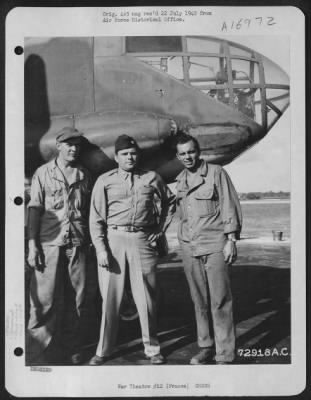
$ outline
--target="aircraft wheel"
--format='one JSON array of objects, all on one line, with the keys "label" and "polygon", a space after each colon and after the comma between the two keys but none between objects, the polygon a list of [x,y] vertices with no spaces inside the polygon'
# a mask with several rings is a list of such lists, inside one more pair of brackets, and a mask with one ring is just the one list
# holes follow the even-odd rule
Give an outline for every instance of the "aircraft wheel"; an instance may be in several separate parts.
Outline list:
[{"label": "aircraft wheel", "polygon": [[126,321],[132,321],[138,318],[138,312],[133,298],[131,289],[129,288],[125,288],[124,291],[123,297],[120,309],[120,316],[121,320]]},{"label": "aircraft wheel", "polygon": [[[120,317],[122,321],[130,322],[135,320],[139,317],[135,302],[133,298],[132,292],[130,287],[125,287],[123,297],[120,308]],[[160,292],[160,288],[158,288],[157,295],[157,301],[158,307],[160,304],[160,298],[161,300]]]}]

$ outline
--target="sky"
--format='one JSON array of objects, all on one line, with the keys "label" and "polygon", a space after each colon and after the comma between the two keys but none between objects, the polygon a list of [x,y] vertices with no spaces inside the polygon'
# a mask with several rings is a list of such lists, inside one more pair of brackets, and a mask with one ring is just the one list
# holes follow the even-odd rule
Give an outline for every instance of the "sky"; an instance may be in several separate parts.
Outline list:
[{"label": "sky", "polygon": [[[290,106],[273,127],[262,140],[231,163],[224,167],[229,174],[238,192],[275,191],[290,191],[290,141],[291,137],[290,126]],[[245,45],[264,55],[277,64],[282,67],[283,70],[289,74],[289,41],[287,36],[270,36],[266,38],[253,36],[246,37],[242,36],[228,37],[228,40]]]}]

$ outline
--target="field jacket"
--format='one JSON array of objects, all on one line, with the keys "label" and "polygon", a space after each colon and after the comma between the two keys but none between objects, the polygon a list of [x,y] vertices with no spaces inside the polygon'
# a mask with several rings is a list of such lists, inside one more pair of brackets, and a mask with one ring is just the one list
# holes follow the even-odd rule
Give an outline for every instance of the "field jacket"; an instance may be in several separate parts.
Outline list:
[{"label": "field jacket", "polygon": [[31,191],[31,198],[27,208],[37,208],[40,212],[40,229],[39,233],[40,243],[48,245],[61,246],[71,243],[76,246],[83,245],[90,242],[88,227],[88,223],[89,207],[92,183],[89,172],[82,165],[77,165],[75,169],[75,181],[68,185],[55,159],[38,168],[32,178]]},{"label": "field jacket", "polygon": [[208,164],[202,160],[191,187],[188,186],[187,179],[189,173],[185,168],[177,177],[177,210],[179,217],[178,238],[182,245],[190,246],[193,255],[198,256],[218,252],[223,250],[226,240],[226,235],[235,232],[238,239],[239,237],[242,225],[242,213],[237,193],[228,175],[222,167],[212,164]]}]

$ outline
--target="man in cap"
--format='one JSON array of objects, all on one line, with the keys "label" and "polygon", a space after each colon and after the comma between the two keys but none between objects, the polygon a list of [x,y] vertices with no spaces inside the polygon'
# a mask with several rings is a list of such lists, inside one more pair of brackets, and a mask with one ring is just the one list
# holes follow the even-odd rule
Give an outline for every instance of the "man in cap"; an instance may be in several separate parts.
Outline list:
[{"label": "man in cap", "polygon": [[86,260],[90,241],[88,230],[89,201],[91,190],[91,179],[87,170],[78,163],[82,133],[72,127],[65,127],[57,135],[56,139],[57,157],[46,164],[39,167],[33,176],[31,187],[31,197],[28,207],[29,211],[28,220],[28,265],[33,268],[30,286],[30,312],[26,340],[26,355],[28,363],[58,363],[63,356],[60,344],[64,342],[64,322],[65,309],[70,303],[70,294],[73,305],[69,314],[73,317],[74,321],[66,321],[71,334],[68,338],[69,346],[66,357],[74,364],[82,363],[82,355],[80,351],[81,339],[81,319],[83,315],[85,299],[86,279]]},{"label": "man in cap", "polygon": [[236,241],[239,237],[242,221],[241,210],[237,194],[228,175],[220,166],[209,164],[200,158],[200,149],[199,144],[195,138],[186,134],[182,134],[177,137],[177,157],[186,168],[177,177],[177,206],[180,218],[178,232],[179,240],[182,248],[184,268],[195,310],[199,351],[189,362],[193,365],[205,364],[212,361],[215,355],[216,364],[225,364],[233,362],[235,357],[235,337],[232,308],[232,297],[228,270],[228,266],[235,261],[237,256]]},{"label": "man in cap", "polygon": [[[175,208],[175,197],[171,192],[157,173],[143,170],[138,168],[140,153],[140,148],[134,139],[126,135],[118,136],[115,145],[115,158],[118,168],[100,176],[95,184],[92,195],[90,213],[90,231],[93,243],[96,249],[98,264],[98,274],[100,291],[103,300],[100,333],[96,354],[90,361],[90,365],[100,365],[106,362],[113,351],[117,337],[120,305],[123,296],[126,268],[128,268],[133,297],[136,304],[139,316],[145,355],[152,364],[161,364],[166,361],[161,354],[157,333],[156,298],[156,275],[157,255],[155,243],[164,233],[171,221]],[[156,201],[160,204],[160,214],[156,210]]]}]

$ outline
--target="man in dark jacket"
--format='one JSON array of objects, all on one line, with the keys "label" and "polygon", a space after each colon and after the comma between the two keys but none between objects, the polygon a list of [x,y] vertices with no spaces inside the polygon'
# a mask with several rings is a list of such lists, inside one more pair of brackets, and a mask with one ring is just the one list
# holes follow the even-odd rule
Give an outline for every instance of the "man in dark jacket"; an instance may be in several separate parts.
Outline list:
[{"label": "man in dark jacket", "polygon": [[178,158],[185,168],[177,177],[177,204],[180,221],[179,220],[178,237],[182,248],[184,268],[195,309],[197,326],[198,344],[200,351],[192,357],[190,364],[198,365],[207,363],[215,358],[217,364],[224,364],[233,362],[235,355],[235,333],[232,309],[232,298],[228,270],[228,266],[235,261],[237,256],[236,241],[239,237],[242,221],[241,210],[237,194],[227,173],[219,166],[209,164],[200,158],[200,148],[196,139],[189,135],[183,134],[178,137],[176,146]]}]

